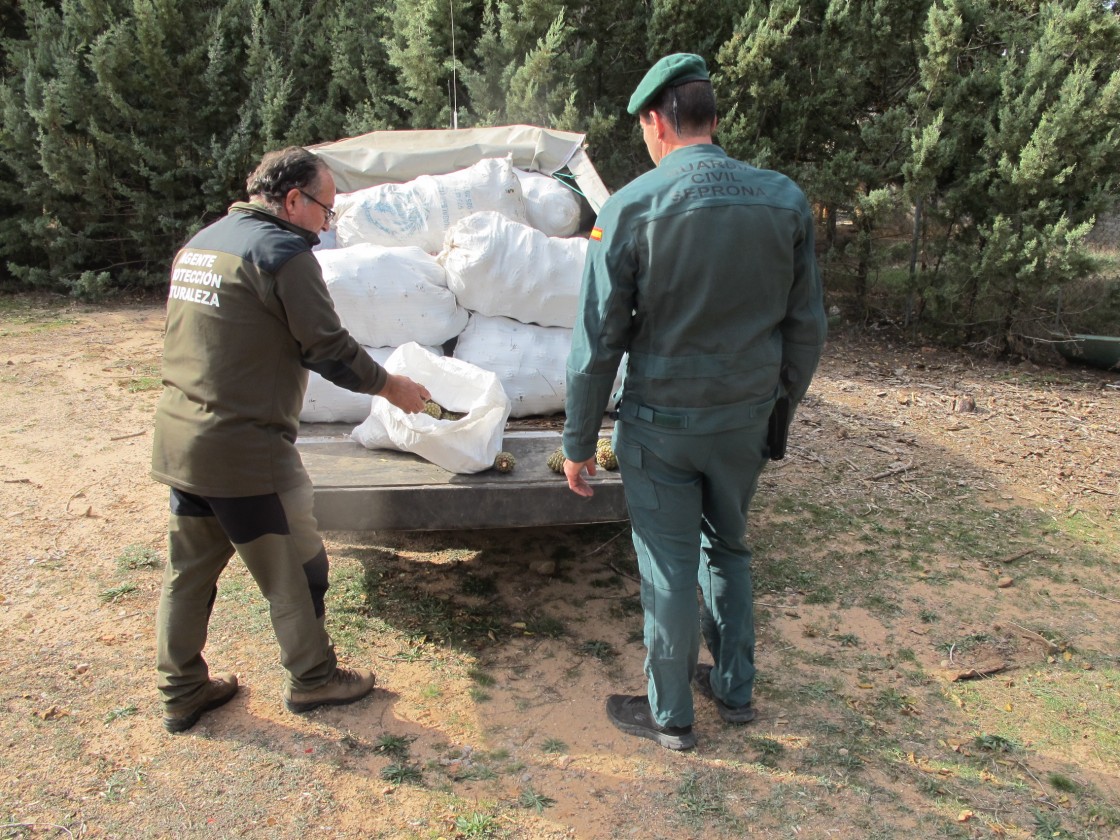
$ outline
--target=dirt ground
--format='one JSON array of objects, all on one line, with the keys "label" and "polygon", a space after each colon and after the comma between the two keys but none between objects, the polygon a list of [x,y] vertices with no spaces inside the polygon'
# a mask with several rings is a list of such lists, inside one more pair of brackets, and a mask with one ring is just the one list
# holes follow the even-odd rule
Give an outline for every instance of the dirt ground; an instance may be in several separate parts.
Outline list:
[{"label": "dirt ground", "polygon": [[[0,746],[0,837],[729,837],[1120,836],[1120,683],[1120,540],[1120,373],[985,362],[928,348],[903,348],[835,335],[793,432],[790,457],[766,471],[757,514],[760,719],[749,728],[729,728],[698,701],[699,749],[681,756],[615,732],[601,711],[607,693],[642,691],[642,652],[632,554],[623,524],[451,534],[331,533],[330,625],[344,659],[373,664],[381,688],[358,705],[297,716],[282,710],[278,656],[261,599],[235,559],[223,579],[207,653],[213,668],[237,670],[244,686],[235,700],[181,737],[163,733],[154,685],[153,622],[161,572],[128,558],[163,556],[167,490],[148,479],[152,416],[158,394],[162,309],[150,305],[107,309],[18,301],[0,313]],[[980,751],[1018,738],[1018,752],[981,761]],[[448,612],[446,626],[420,613],[429,601]],[[424,781],[400,783],[411,767]]]}]

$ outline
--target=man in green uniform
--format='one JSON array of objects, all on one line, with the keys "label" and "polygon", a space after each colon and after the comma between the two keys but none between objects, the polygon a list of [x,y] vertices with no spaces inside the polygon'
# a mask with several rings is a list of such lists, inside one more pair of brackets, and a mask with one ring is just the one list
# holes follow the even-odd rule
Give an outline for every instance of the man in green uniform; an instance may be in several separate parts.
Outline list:
[{"label": "man in green uniform", "polygon": [[157,619],[157,670],[166,730],[179,733],[192,727],[204,712],[228,702],[238,690],[235,674],[211,676],[202,654],[219,576],[236,550],[267,599],[287,678],[283,699],[291,712],[353,702],[372,691],[375,676],[368,669],[339,666],[325,624],[324,596],[328,586],[328,560],[312,511],[313,490],[294,443],[309,369],[342,387],[379,396],[411,414],[422,410],[429,392],[407,377],[391,375],[373,361],[340,324],[311,248],[334,215],[335,182],[322,160],[299,146],[267,154],[246,182],[250,202],[233,204],[226,216],[198,233],[176,256],[171,273],[163,363],[164,390],[156,415],[152,477],[171,487],[169,553]]},{"label": "man in green uniform", "polygon": [[[788,177],[734,160],[711,141],[716,124],[715,98],[702,57],[675,53],[655,63],[629,100],[655,167],[606,201],[591,234],[581,293],[582,312],[567,365],[566,419],[563,438],[566,477],[573,492],[589,497],[593,491],[582,473],[595,474],[594,449],[619,362],[629,354],[613,441],[628,505],[641,579],[648,693],[608,697],[606,714],[620,730],[672,749],[688,749],[696,744],[691,681],[728,723],[745,723],[753,719],[754,637],[750,551],[746,541],[747,512],[762,467],[769,458],[768,421],[779,396],[795,406],[805,393],[820,357],[826,330],[811,211],[803,192]],[[697,665],[701,631],[715,664]]]}]

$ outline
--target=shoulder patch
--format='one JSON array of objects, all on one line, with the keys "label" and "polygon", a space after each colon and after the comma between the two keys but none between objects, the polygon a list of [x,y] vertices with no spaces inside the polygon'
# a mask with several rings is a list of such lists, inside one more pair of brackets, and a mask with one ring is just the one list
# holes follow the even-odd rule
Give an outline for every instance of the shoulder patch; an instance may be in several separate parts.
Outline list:
[{"label": "shoulder patch", "polygon": [[603,234],[603,230],[596,226],[591,230],[589,238],[594,241],[601,241]]}]

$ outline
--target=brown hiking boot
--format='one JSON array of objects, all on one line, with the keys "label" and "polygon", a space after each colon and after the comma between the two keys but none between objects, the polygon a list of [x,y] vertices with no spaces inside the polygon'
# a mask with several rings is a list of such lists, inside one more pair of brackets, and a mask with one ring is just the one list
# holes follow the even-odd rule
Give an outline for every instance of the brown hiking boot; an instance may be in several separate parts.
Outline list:
[{"label": "brown hiking boot", "polygon": [[238,690],[238,679],[234,673],[224,673],[211,677],[205,688],[194,702],[180,708],[163,712],[163,726],[170,733],[181,733],[193,727],[205,712],[218,708],[231,700]]},{"label": "brown hiking boot", "polygon": [[286,688],[284,694],[285,708],[294,713],[305,713],[324,705],[345,705],[356,701],[368,695],[374,687],[375,679],[373,672],[367,669],[339,666],[329,680],[323,685],[314,689],[304,690]]}]

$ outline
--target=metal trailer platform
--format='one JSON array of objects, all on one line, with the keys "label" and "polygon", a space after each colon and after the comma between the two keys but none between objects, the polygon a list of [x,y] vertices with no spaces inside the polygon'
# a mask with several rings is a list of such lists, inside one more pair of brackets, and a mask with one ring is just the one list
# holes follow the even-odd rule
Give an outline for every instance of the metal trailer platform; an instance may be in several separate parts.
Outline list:
[{"label": "metal trailer platform", "polygon": [[547,457],[561,444],[558,430],[507,430],[502,447],[516,457],[515,470],[505,475],[492,470],[470,475],[452,473],[410,453],[366,449],[348,437],[354,424],[303,424],[297,446],[315,489],[315,515],[322,530],[397,530],[406,531],[453,530],[582,524],[624,520],[628,518],[619,472],[600,469],[590,481],[596,494],[588,500],[570,492],[563,477],[547,468]]}]

